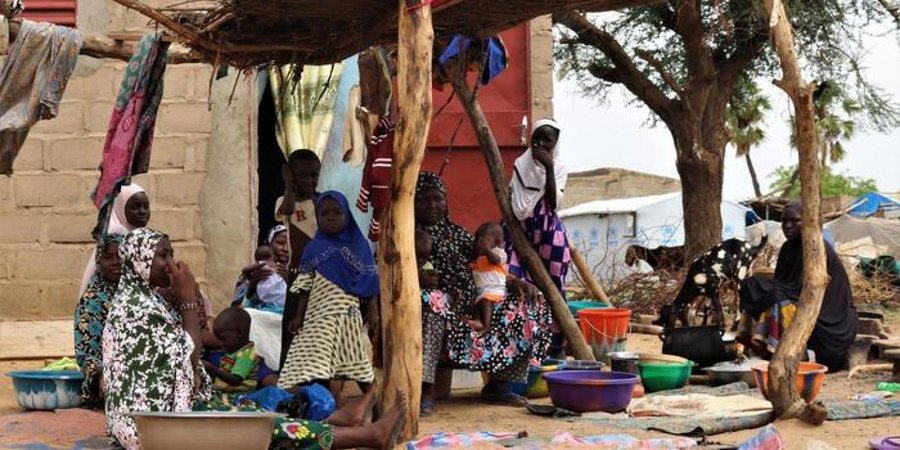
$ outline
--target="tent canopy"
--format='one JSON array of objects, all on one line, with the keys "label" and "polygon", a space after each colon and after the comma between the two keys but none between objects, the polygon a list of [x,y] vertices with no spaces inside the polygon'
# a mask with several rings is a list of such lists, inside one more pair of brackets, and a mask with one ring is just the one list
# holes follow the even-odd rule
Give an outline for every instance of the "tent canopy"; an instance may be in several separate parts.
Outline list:
[{"label": "tent canopy", "polygon": [[848,214],[857,217],[868,217],[875,214],[880,211],[900,211],[900,202],[876,192],[869,192],[859,197],[852,202],[849,208]]}]

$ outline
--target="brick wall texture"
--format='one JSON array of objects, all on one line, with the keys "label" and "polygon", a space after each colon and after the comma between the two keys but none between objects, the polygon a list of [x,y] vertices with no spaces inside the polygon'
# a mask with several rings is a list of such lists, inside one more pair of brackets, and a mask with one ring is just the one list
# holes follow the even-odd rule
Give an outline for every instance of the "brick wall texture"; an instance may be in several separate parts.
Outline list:
[{"label": "brick wall texture", "polygon": [[[77,291],[84,266],[94,247],[90,233],[96,221],[96,210],[88,198],[98,179],[103,144],[116,94],[123,76],[124,62],[80,58],[77,73],[69,82],[56,120],[40,121],[32,130],[14,165],[14,176],[0,178],[0,320],[23,320],[71,317],[77,300]],[[166,73],[164,99],[159,113],[152,155],[150,173],[136,177],[135,181],[149,191],[152,211],[150,226],[171,234],[177,258],[186,260],[201,281],[204,273],[205,257],[199,214],[199,196],[205,173],[205,157],[211,121],[207,106],[210,69],[204,65],[172,65]],[[109,31],[143,31],[147,21],[117,6],[109,6]]]}]

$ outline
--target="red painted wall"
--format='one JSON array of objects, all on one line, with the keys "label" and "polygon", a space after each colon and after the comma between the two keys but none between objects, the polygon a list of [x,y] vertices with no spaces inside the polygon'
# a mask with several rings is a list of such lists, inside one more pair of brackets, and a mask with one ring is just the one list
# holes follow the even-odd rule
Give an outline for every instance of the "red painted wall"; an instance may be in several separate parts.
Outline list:
[{"label": "red painted wall", "polygon": [[[441,114],[433,119],[428,141],[428,148],[422,166],[423,170],[438,172],[446,157],[451,138],[461,118],[462,123],[449,156],[449,163],[443,171],[443,177],[448,186],[449,194],[448,201],[453,220],[473,232],[483,221],[500,221],[500,215],[483,157],[480,151],[474,132],[460,102],[454,97]],[[480,87],[478,91],[479,100],[500,147],[505,166],[507,181],[511,174],[512,163],[524,149],[521,142],[523,116],[528,117],[527,122],[531,122],[530,104],[529,29],[527,23],[501,33],[509,55],[509,67],[488,85]],[[434,89],[433,94],[434,111],[438,111],[447,101],[453,91],[449,85],[442,90]]]},{"label": "red painted wall", "polygon": [[39,22],[46,22],[69,27],[75,27],[76,23],[76,8],[77,4],[76,0],[29,0],[25,2],[26,9],[23,15],[26,19]]}]

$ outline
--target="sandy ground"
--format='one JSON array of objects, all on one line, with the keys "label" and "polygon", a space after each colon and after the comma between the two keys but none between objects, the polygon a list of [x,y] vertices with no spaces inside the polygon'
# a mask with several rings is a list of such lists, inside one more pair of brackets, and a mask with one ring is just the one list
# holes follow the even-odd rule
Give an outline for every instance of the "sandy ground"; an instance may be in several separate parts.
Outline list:
[{"label": "sandy ground", "polygon": [[[557,431],[567,431],[575,435],[593,435],[624,432],[581,423],[572,423],[530,415],[526,410],[485,405],[478,402],[477,391],[454,391],[451,399],[440,402],[436,405],[434,417],[422,419],[419,430],[422,435],[438,431],[527,431],[530,436],[550,439]],[[900,434],[900,417],[824,423],[817,428],[797,421],[779,421],[776,425],[784,440],[786,449],[807,449],[812,441],[821,441],[839,450],[866,449],[869,438],[891,434]],[[890,379],[889,373],[864,374],[856,376],[852,381],[846,381],[846,372],[828,375],[820,399],[845,399],[852,394],[871,391],[877,382]],[[8,377],[0,377],[0,448],[7,448],[13,443],[3,439],[3,430],[15,425],[16,416],[9,416],[19,412]],[[46,413],[38,419],[52,429],[64,422],[71,433],[75,427],[89,435],[103,429],[102,416],[98,414],[73,416],[74,423],[62,416]],[[659,351],[661,342],[655,336],[633,335],[628,340],[628,350]],[[758,430],[744,431],[713,436],[710,441],[728,444],[739,443],[754,435]],[[0,375],[10,371],[40,368],[43,361],[0,362]],[[666,437],[663,433],[634,431],[628,433],[636,437]],[[893,330],[900,329],[896,322]],[[85,433],[78,433],[79,440]],[[34,439],[49,442],[44,439]]]}]

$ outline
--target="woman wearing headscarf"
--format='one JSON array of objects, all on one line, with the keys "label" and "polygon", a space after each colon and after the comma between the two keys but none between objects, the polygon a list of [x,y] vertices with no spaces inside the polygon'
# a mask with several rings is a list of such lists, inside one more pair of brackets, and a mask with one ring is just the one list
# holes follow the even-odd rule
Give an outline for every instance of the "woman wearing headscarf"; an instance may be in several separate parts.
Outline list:
[{"label": "woman wearing headscarf", "polygon": [[[108,432],[118,444],[128,450],[140,449],[140,443],[132,413],[146,411],[183,412],[194,410],[208,410],[211,404],[209,379],[199,362],[198,353],[200,339],[197,312],[200,307],[196,297],[196,281],[185,263],[174,261],[172,248],[165,235],[154,230],[138,229],[129,234],[121,245],[122,274],[103,336],[104,383]],[[377,422],[363,425],[364,412],[371,404],[352,404],[335,412],[325,423],[296,419],[276,419],[272,435],[274,448],[293,448],[316,449],[371,447],[386,449],[392,447],[405,419],[405,400],[401,395],[398,402]],[[157,294],[156,287],[170,287],[175,295],[168,300]]]},{"label": "woman wearing headscarf", "polygon": [[[471,370],[488,372],[491,378],[482,391],[481,397],[484,402],[513,405],[524,405],[524,399],[508,390],[508,382],[525,382],[529,365],[536,364],[545,356],[549,340],[550,313],[541,296],[531,284],[520,280],[513,281],[507,288],[508,298],[494,307],[492,327],[482,333],[473,331],[466,323],[467,315],[471,314],[476,292],[469,264],[475,259],[474,237],[451,220],[447,206],[447,193],[443,181],[434,173],[424,172],[419,175],[415,197],[415,216],[417,225],[425,229],[432,238],[432,248],[429,262],[433,265],[438,277],[438,287],[448,295],[441,297],[423,295],[423,349],[424,359],[423,382],[423,400],[432,401],[432,386],[437,365],[446,347],[451,362]],[[448,301],[434,301],[443,298]]]},{"label": "woman wearing headscarf", "polygon": [[[103,381],[105,396],[107,426],[110,434],[119,444],[127,449],[140,448],[132,412],[141,411],[190,411],[196,399],[208,396],[209,381],[199,362],[201,339],[198,314],[201,308],[196,295],[196,281],[185,263],[174,261],[172,247],[167,236],[157,231],[141,228],[129,233],[119,248],[122,270],[118,288],[108,315],[103,335]],[[167,299],[158,293],[157,288],[171,288],[172,295]]]},{"label": "woman wearing headscarf", "polygon": [[[150,219],[150,202],[145,190],[136,184],[123,185],[120,191],[114,200],[113,207],[105,233],[101,233],[100,239],[105,235],[119,235],[124,236],[134,229],[146,227]],[[96,261],[93,257],[88,260],[85,268],[79,292],[79,298],[83,296],[96,270]]]},{"label": "woman wearing headscarf", "polygon": [[[758,349],[774,352],[785,330],[794,318],[803,286],[803,258],[801,232],[802,222],[802,205],[798,200],[786,205],[782,219],[782,229],[787,240],[782,246],[778,256],[774,275],[771,280],[755,276],[742,281],[739,291],[741,309],[758,320],[751,344]],[[847,351],[855,339],[857,323],[857,314],[852,301],[852,292],[846,270],[832,246],[825,240],[826,268],[829,279],[822,302],[822,306],[813,331],[807,343],[807,348],[814,351],[817,361],[828,366],[831,371],[841,370],[845,365]]]},{"label": "woman wearing headscarf", "polygon": [[[531,241],[560,294],[565,298],[565,282],[571,258],[565,227],[555,211],[562,202],[567,180],[567,171],[560,161],[559,140],[562,127],[553,119],[547,118],[536,121],[533,125],[530,148],[514,162],[511,184],[511,205],[515,215],[525,229],[525,234]],[[512,244],[512,239],[507,235],[507,253],[509,257],[509,272],[516,277],[531,281],[531,277],[523,267],[520,256]],[[562,353],[563,338],[555,328],[550,354],[557,355]]]},{"label": "woman wearing headscarf", "polygon": [[102,238],[95,253],[95,259],[98,269],[91,279],[75,310],[74,319],[74,345],[76,361],[84,376],[81,392],[82,406],[92,409],[103,407],[102,382],[102,337],[111,300],[115,295],[121,271],[121,265],[118,253],[119,246],[125,236],[119,235],[108,235]]},{"label": "woman wearing headscarf", "polygon": [[316,198],[317,233],[306,247],[300,260],[299,273],[290,290],[299,295],[300,300],[297,315],[290,327],[295,336],[279,378],[279,386],[286,389],[305,383],[335,379],[354,379],[365,392],[374,380],[374,370],[367,352],[371,345],[365,331],[362,306],[380,293],[377,268],[370,243],[362,233],[353,217],[348,201],[339,191],[327,191]]}]

